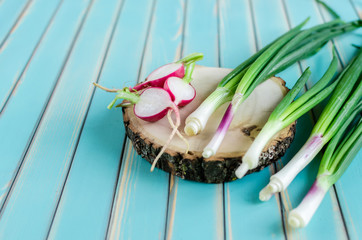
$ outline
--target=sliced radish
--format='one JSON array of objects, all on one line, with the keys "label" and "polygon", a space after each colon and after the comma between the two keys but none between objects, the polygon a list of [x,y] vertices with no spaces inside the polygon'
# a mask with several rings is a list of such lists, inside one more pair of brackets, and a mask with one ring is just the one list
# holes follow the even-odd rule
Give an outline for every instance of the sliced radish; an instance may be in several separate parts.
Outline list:
[{"label": "sliced radish", "polygon": [[153,81],[159,79],[167,78],[175,76],[176,77],[183,77],[185,73],[184,65],[181,63],[170,63],[160,67],[155,70],[147,77],[147,81]]},{"label": "sliced radish", "polygon": [[[127,87],[123,89],[109,89],[94,83],[94,85],[108,92],[113,92],[117,93],[115,98],[107,108],[112,108],[118,99],[122,99],[125,101],[118,105],[124,107],[134,104],[133,110],[135,115],[139,118],[146,121],[153,122],[160,120],[168,113],[168,120],[173,130],[169,136],[168,140],[154,160],[151,167],[152,172],[157,162],[170,143],[176,133],[187,145],[187,153],[189,146],[188,142],[178,130],[180,123],[180,116],[178,106],[184,106],[192,101],[196,95],[196,90],[188,83],[192,80],[191,76],[195,66],[195,61],[201,60],[203,58],[203,54],[199,53],[194,53],[174,63],[167,64],[160,67],[153,71],[146,79],[146,81],[134,87]],[[176,122],[174,125],[171,115],[174,110],[176,118]]]},{"label": "sliced radish", "polygon": [[176,77],[171,77],[166,80],[164,85],[164,89],[166,89],[169,93],[171,97],[176,105],[181,107],[186,105],[192,101],[195,97],[196,96],[196,92],[192,85],[183,81],[183,79]]},{"label": "sliced radish", "polygon": [[155,87],[150,87],[143,91],[138,102],[134,106],[134,112],[136,116],[146,121],[152,121],[150,122],[156,121],[164,117],[167,113],[168,109],[172,107],[173,102],[168,92],[161,88]]},{"label": "sliced radish", "polygon": [[163,87],[164,83],[168,78],[172,77],[176,77],[183,78],[185,74],[185,68],[183,63],[169,63],[158,68],[152,72],[151,73],[146,79],[146,81],[132,88],[134,90],[139,91],[148,87]]}]

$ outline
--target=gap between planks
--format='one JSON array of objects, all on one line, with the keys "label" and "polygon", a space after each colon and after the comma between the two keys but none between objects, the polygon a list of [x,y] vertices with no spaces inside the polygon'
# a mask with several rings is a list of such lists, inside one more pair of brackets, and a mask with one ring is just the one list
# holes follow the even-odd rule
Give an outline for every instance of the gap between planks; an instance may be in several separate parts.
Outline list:
[{"label": "gap between planks", "polygon": [[[37,131],[47,107],[58,81],[59,77],[54,85],[54,87],[51,92],[45,104],[37,121],[26,145],[23,153],[15,170],[13,179],[11,179],[11,183],[9,188],[5,196],[3,204],[0,207],[0,218],[1,220],[2,213],[7,204],[9,198],[11,194],[13,188],[17,181],[17,178],[21,172],[25,157],[27,156],[28,151],[30,148]],[[19,82],[24,75],[29,66],[32,59],[49,29],[59,10],[64,0],[60,0],[59,4],[57,6],[40,38],[35,47],[28,61],[23,69],[21,74],[19,78],[17,79],[9,93],[9,95],[6,100],[4,105],[0,109],[0,118],[11,96],[14,92]],[[34,0],[31,0],[27,3],[29,4]]]},{"label": "gap between planks", "polygon": [[[80,129],[76,137],[74,150],[71,154],[71,158],[69,166],[67,170],[66,176],[62,185],[60,194],[55,205],[55,208],[53,212],[51,221],[48,228],[47,239],[51,231],[56,214],[68,179],[72,166],[73,162],[79,143],[89,111],[95,92],[95,88],[93,88],[88,104],[87,108],[85,110],[85,114],[82,121]],[[119,21],[120,16],[124,5],[125,0],[121,0],[115,14],[115,19],[111,24],[112,28],[111,33],[109,37],[106,41],[107,41],[106,48],[103,54],[101,63],[97,74],[96,81],[98,83],[102,73],[104,65],[108,56],[109,51],[111,44],[113,40],[114,34]],[[92,0],[89,5],[81,25],[83,26],[83,24],[86,20],[95,0]]]},{"label": "gap between planks", "polygon": [[[169,173],[168,193],[166,211],[166,216],[165,214],[166,219],[165,221],[164,238],[166,240],[171,240],[172,238],[174,224],[176,204],[178,184],[176,177]],[[188,0],[184,0],[182,1],[181,1],[183,13],[183,16],[181,28],[181,41],[180,48],[178,48],[175,55],[180,59],[181,59],[184,54],[185,33],[187,21]]]},{"label": "gap between planks", "polygon": [[19,15],[16,19],[14,23],[11,28],[5,36],[3,40],[1,41],[0,46],[0,52],[2,51],[4,46],[6,46],[6,43],[10,35],[14,32],[21,20],[26,14],[27,10],[28,12],[29,7],[33,1],[34,0],[28,0],[28,1],[25,5],[21,11]]},{"label": "gap between planks", "polygon": [[360,19],[362,18],[362,14],[361,10],[358,9],[360,8],[358,8],[353,0],[349,0],[350,3],[356,14],[359,19]]},{"label": "gap between planks", "polygon": [[[222,0],[216,0],[216,8],[217,18],[216,16],[217,22],[216,24],[217,28],[217,45],[218,61],[218,65],[219,69],[222,65],[221,60],[221,14],[220,1]],[[222,183],[222,189],[221,187],[222,195],[222,211],[223,225],[222,230],[218,230],[220,231],[219,236],[223,235],[224,240],[228,239],[227,238],[226,229],[226,201],[227,201],[225,193],[226,189],[225,183]]]},{"label": "gap between planks", "polygon": [[[8,95],[6,96],[4,101],[0,107],[0,118],[13,94],[15,93],[17,88],[21,82],[21,80],[26,72],[31,62],[43,40],[47,34],[60,8],[64,1],[65,0],[60,0],[53,13],[48,23],[43,31],[32,52],[24,67],[21,71],[19,76],[17,76],[8,92]],[[17,20],[13,27],[0,45],[0,54],[3,49],[4,46],[6,46],[5,42],[6,42],[8,38],[18,25],[19,23],[18,19],[19,20],[24,16],[27,11],[30,4],[33,0],[30,0],[26,5]]]},{"label": "gap between planks", "polygon": [[[124,143],[120,159],[120,162],[114,189],[112,205],[110,210],[108,222],[107,227],[105,234],[105,239],[112,239],[115,233],[113,232],[117,230],[117,223],[120,223],[121,219],[117,219],[117,216],[119,203],[118,199],[122,199],[118,196],[119,194],[119,190],[121,189],[121,185],[125,182],[124,180],[120,179],[122,166],[124,163],[128,164],[127,159],[129,159],[132,152],[132,145],[129,139],[128,140],[126,134],[124,138]],[[145,53],[147,49],[149,42],[149,38],[151,30],[154,20],[155,9],[157,0],[153,0],[150,17],[148,22],[147,31],[143,49],[137,77],[139,83],[141,80],[141,73],[144,65],[145,57]],[[128,147],[126,152],[126,146]]]},{"label": "gap between planks", "polygon": [[[176,201],[177,197],[178,181],[177,177],[169,174],[169,189],[168,194],[166,218],[165,233],[165,240],[169,240],[172,239],[172,235],[173,231],[175,217]],[[183,11],[184,13],[183,18],[183,22],[181,27],[182,29],[182,35],[181,46],[179,52],[175,54],[180,58],[184,55],[185,35],[185,31],[187,24],[188,0],[186,0],[182,2],[183,4]],[[219,68],[221,64],[220,45],[220,0],[216,0],[215,11],[217,16],[216,18],[217,24],[216,22],[217,30],[217,43],[216,48],[218,55],[217,60]],[[226,235],[225,204],[225,185],[226,184],[222,183],[221,189],[221,193],[222,215],[223,221],[222,227],[217,229],[218,236],[222,236],[223,239],[226,239]]]}]

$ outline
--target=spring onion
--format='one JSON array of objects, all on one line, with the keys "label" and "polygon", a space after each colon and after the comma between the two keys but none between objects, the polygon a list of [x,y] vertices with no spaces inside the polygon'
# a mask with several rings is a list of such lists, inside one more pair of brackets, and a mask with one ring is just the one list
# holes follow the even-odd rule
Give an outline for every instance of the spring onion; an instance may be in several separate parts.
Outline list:
[{"label": "spring onion", "polygon": [[328,5],[323,1],[319,0],[316,0],[316,2],[322,5],[334,18],[340,19],[340,16]]},{"label": "spring onion", "polygon": [[277,173],[271,176],[269,184],[261,191],[259,196],[260,200],[264,201],[269,199],[273,193],[284,191],[299,172],[315,157],[325,144],[329,142],[330,140],[345,123],[351,113],[362,97],[362,82],[360,81],[362,69],[362,50],[360,50],[357,55],[342,72],[336,81],[339,81],[331,97],[314,127],[310,136],[307,141],[294,157]]},{"label": "spring onion", "polygon": [[298,93],[304,86],[310,75],[310,69],[306,69],[295,85],[282,100],[271,114],[267,122],[250,147],[244,156],[242,164],[237,169],[235,173],[238,178],[242,178],[248,170],[252,169],[258,166],[260,156],[264,148],[273,137],[275,135],[311,109],[328,96],[334,89],[336,87],[337,81],[336,81],[328,87],[326,87],[334,75],[337,69],[338,61],[336,55],[334,54],[333,59],[329,67],[323,76],[313,87],[300,97],[296,101],[292,102]]},{"label": "spring onion", "polygon": [[[204,101],[186,120],[185,130],[186,134],[191,136],[199,134],[204,129],[207,122],[211,115],[218,107],[227,102],[231,101],[239,82],[253,62],[276,42],[286,35],[286,33],[260,50],[238,66],[221,81],[215,91],[208,97]],[[310,33],[304,40],[292,49],[278,62],[274,65],[268,77],[272,76],[282,71],[299,60],[309,57],[316,53],[331,39],[335,37],[354,30],[362,26],[362,22],[361,20],[345,23],[339,19],[318,25],[309,29]]]},{"label": "spring onion", "polygon": [[[305,41],[307,39],[314,37],[312,33],[315,32],[315,28],[321,28],[319,26],[302,31],[300,29],[302,28],[306,21],[304,22],[288,32],[274,43],[253,62],[247,70],[239,82],[229,106],[215,134],[209,143],[204,149],[203,153],[203,157],[207,158],[213,156],[217,151],[229,127],[237,109],[240,105],[250,94],[254,90],[256,86],[269,77],[269,75],[274,67],[278,62],[282,61],[284,57],[292,54],[291,51],[298,49]],[[326,37],[318,33],[314,34],[324,39]],[[315,48],[310,52],[316,52]],[[304,54],[308,55],[311,53],[306,53]],[[333,32],[329,34],[333,35]]]},{"label": "spring onion", "polygon": [[190,114],[186,120],[185,129],[186,135],[195,135],[199,133],[204,129],[211,114],[220,106],[225,103],[232,101],[214,137],[209,144],[205,148],[203,156],[207,158],[215,154],[223,139],[224,135],[230,124],[233,118],[233,114],[238,107],[250,94],[257,85],[271,76],[282,71],[296,62],[312,55],[319,51],[330,39],[356,29],[362,26],[362,20],[346,23],[340,20],[336,20],[307,29],[302,31],[300,30],[307,20],[272,42],[237,67],[221,81],[216,89],[194,112]]},{"label": "spring onion", "polygon": [[[301,227],[305,227],[309,222],[315,212],[323,199],[328,190],[344,173],[362,146],[362,122],[360,113],[362,109],[362,105],[360,100],[359,104],[345,122],[343,126],[339,129],[328,145],[321,161],[316,180],[298,207],[289,212],[288,219],[289,225],[296,228]],[[355,118],[358,113],[357,119],[348,133],[346,135],[345,131],[350,124]]]}]

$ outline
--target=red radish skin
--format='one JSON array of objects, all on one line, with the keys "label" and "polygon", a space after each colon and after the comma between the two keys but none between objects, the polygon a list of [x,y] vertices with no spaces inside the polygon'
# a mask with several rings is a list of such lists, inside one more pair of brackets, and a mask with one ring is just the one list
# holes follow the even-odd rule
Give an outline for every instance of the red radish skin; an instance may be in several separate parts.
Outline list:
[{"label": "red radish skin", "polygon": [[188,83],[187,83],[180,78],[176,77],[170,77],[165,81],[164,88],[169,94],[174,102],[177,106],[182,107],[188,104],[194,99],[196,95],[196,91],[192,85]]},{"label": "red radish skin", "polygon": [[173,77],[183,78],[185,74],[185,69],[184,64],[180,63],[169,63],[158,68],[149,74],[149,75],[146,79],[146,81],[132,88],[129,89],[139,91],[148,87],[163,87],[165,82],[168,78]]}]

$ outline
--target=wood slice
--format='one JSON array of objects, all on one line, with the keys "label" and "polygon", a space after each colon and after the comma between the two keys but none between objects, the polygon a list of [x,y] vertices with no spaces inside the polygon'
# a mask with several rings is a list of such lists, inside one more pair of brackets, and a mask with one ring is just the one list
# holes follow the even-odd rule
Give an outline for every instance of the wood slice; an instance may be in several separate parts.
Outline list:
[{"label": "wood slice", "polygon": [[[235,171],[242,161],[243,156],[267,120],[272,111],[288,91],[282,79],[274,77],[259,85],[238,110],[222,144],[218,152],[215,156],[206,159],[202,157],[202,151],[213,135],[226,109],[228,104],[221,106],[211,117],[201,134],[189,137],[185,134],[183,130],[186,117],[195,110],[204,99],[213,91],[224,76],[232,70],[229,69],[196,66],[194,71],[192,83],[197,92],[196,98],[188,105],[180,109],[181,120],[182,124],[179,129],[182,134],[190,143],[189,153],[185,154],[186,144],[176,136],[158,161],[156,167],[184,179],[208,183],[218,183],[236,180]],[[152,123],[141,120],[135,116],[132,107],[123,108],[123,115],[126,132],[138,154],[151,163],[156,157],[172,130],[166,118]],[[247,174],[261,170],[277,160],[283,155],[293,140],[295,133],[296,121],[275,136],[262,153],[258,167],[248,172]]]}]

